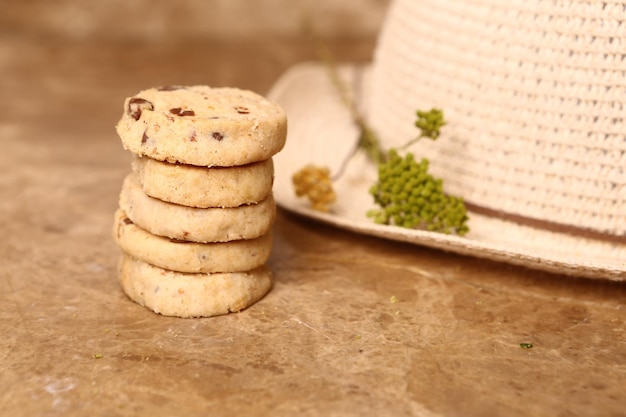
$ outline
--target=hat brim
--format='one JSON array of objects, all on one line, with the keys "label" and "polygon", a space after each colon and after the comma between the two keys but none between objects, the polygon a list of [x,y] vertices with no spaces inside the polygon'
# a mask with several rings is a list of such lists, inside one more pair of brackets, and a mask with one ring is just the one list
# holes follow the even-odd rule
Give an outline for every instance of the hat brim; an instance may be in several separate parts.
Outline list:
[{"label": "hat brim", "polygon": [[[287,142],[284,149],[274,157],[275,171],[274,195],[278,205],[292,212],[345,229],[364,234],[421,245],[455,253],[504,262],[540,270],[576,276],[622,281],[626,280],[626,244],[545,230],[469,211],[470,233],[464,237],[373,223],[365,214],[374,204],[368,190],[376,178],[376,167],[358,152],[347,165],[343,175],[333,184],[338,197],[329,214],[313,210],[306,200],[295,195],[291,178],[296,171],[308,164],[326,166],[336,173],[355,145],[359,133],[348,110],[331,81],[327,68],[320,63],[305,63],[292,67],[278,79],[267,95],[285,109],[289,122]],[[360,87],[355,94],[363,96],[358,100],[366,103],[369,67],[354,65],[343,65],[338,68],[340,77],[350,86],[358,79]]]}]

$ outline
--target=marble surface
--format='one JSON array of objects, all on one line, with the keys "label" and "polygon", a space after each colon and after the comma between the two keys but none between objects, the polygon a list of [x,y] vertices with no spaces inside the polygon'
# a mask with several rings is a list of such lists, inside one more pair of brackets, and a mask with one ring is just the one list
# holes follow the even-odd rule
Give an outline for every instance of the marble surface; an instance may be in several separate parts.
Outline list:
[{"label": "marble surface", "polygon": [[[275,287],[264,299],[243,312],[207,319],[178,319],[159,316],[126,299],[117,282],[116,267],[119,252],[110,235],[121,181],[129,169],[130,156],[123,151],[114,130],[125,97],[148,86],[196,83],[239,86],[264,93],[286,68],[315,56],[305,41],[278,39],[260,42],[161,44],[98,42],[86,43],[0,36],[0,168],[0,373],[0,414],[13,416],[260,415],[285,416],[432,416],[626,416],[626,288],[625,284],[558,276],[354,234],[311,222],[281,210],[275,225],[275,244],[270,263],[275,273]],[[361,62],[371,58],[371,41],[339,40],[331,45],[341,59]]]}]

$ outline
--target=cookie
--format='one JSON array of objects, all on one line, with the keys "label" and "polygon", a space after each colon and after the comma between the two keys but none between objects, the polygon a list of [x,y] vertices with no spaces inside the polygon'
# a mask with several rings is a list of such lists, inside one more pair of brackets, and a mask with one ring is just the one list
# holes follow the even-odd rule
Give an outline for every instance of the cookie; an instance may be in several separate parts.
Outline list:
[{"label": "cookie", "polygon": [[135,302],[161,315],[187,318],[196,317],[208,317],[240,311],[261,299],[272,287],[272,274],[270,269],[265,265],[251,271],[208,274],[193,274],[169,271],[138,260],[128,255],[122,254],[119,264],[119,280],[126,295]]},{"label": "cookie", "polygon": [[138,176],[144,191],[149,196],[165,201],[186,206],[203,208],[216,207],[235,207],[245,204],[256,203],[266,198],[272,191],[274,172],[272,158],[243,166],[206,168],[183,164],[174,164],[160,161],[145,157],[134,156],[132,166]]},{"label": "cookie", "polygon": [[274,222],[276,214],[276,205],[272,194],[259,203],[230,208],[193,208],[166,202],[150,197],[144,193],[136,173],[131,173],[124,179],[119,199],[119,206],[133,223],[150,233],[174,239],[203,243],[212,242],[225,242],[234,240],[251,239],[265,235],[270,229]]},{"label": "cookie", "polygon": [[268,159],[282,149],[286,140],[287,122],[284,110],[276,104],[253,92],[234,88],[211,88],[207,86],[177,86],[147,89],[125,100],[123,114],[115,127],[124,147],[135,154],[173,163],[177,162],[206,167],[243,165]]},{"label": "cookie", "polygon": [[118,245],[123,252],[135,258],[155,266],[175,271],[193,273],[238,272],[251,270],[261,266],[268,260],[272,247],[272,236],[270,231],[259,238],[217,243],[199,243],[176,240],[151,234],[140,228],[131,221],[122,210],[116,210],[113,235]]}]

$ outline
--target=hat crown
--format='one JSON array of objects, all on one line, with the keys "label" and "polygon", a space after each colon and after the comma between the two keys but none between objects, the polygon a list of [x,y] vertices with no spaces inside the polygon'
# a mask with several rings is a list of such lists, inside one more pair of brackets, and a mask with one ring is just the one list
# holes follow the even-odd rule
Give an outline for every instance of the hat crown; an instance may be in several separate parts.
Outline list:
[{"label": "hat crown", "polygon": [[369,99],[366,105],[367,117],[387,147],[399,146],[416,136],[415,111],[437,107],[443,110],[448,123],[437,141],[421,140],[410,149],[416,156],[430,158],[433,173],[444,178],[446,191],[463,197],[470,204],[500,213],[621,236],[626,235],[626,124],[626,2],[519,0],[397,0],[392,3],[381,32],[372,68]]}]

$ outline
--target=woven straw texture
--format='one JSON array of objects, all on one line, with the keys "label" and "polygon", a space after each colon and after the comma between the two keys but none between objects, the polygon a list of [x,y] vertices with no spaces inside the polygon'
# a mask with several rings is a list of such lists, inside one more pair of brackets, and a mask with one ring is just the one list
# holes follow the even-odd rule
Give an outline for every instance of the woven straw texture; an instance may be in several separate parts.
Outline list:
[{"label": "woven straw texture", "polygon": [[367,110],[372,124],[389,145],[398,145],[415,135],[414,109],[443,108],[449,123],[438,143],[419,142],[412,150],[431,159],[433,172],[445,178],[449,192],[464,196],[466,201],[495,210],[616,235],[626,236],[626,128],[624,121],[626,106],[626,2],[518,0],[401,0],[393,4],[381,34],[375,59],[371,98]]},{"label": "woven straw texture", "polygon": [[[276,202],[284,208],[308,217],[361,233],[428,246],[448,251],[516,264],[537,269],[572,275],[615,280],[626,280],[626,244],[586,238],[539,229],[483,215],[469,211],[471,232],[464,238],[436,233],[374,224],[364,213],[374,205],[368,189],[376,178],[376,168],[360,154],[350,161],[344,174],[334,185],[339,199],[330,213],[321,213],[311,209],[307,201],[296,197],[290,178],[297,170],[310,163],[328,166],[333,173],[338,170],[343,160],[357,140],[358,132],[329,79],[326,69],[320,64],[301,64],[291,69],[280,78],[269,93],[269,97],[284,106],[289,118],[289,133],[285,148],[274,157],[276,173],[274,191]],[[363,87],[368,85],[369,72],[359,67],[341,67],[340,76],[349,83],[364,81]],[[367,99],[367,88],[362,92]]]},{"label": "woven straw texture", "polygon": [[354,231],[565,274],[626,281],[626,128],[623,123],[626,94],[626,56],[620,51],[626,44],[626,2],[465,0],[398,0],[391,5],[379,42],[373,64],[366,68],[348,65],[341,68],[341,77],[355,88],[354,94],[386,147],[399,146],[416,136],[415,109],[442,108],[448,122],[437,141],[421,140],[410,149],[419,157],[429,157],[432,172],[444,178],[447,192],[462,195],[470,204],[470,232],[465,238],[374,224],[364,214],[374,204],[367,190],[377,177],[374,165],[359,156],[352,160],[335,186],[339,199],[330,214],[311,211],[307,202],[295,197],[290,175],[308,163],[328,166],[335,172],[356,141],[358,133],[321,63],[294,67],[277,81],[269,96],[285,108],[290,123],[287,145],[275,158],[276,173],[275,194],[278,204],[292,211]]}]

